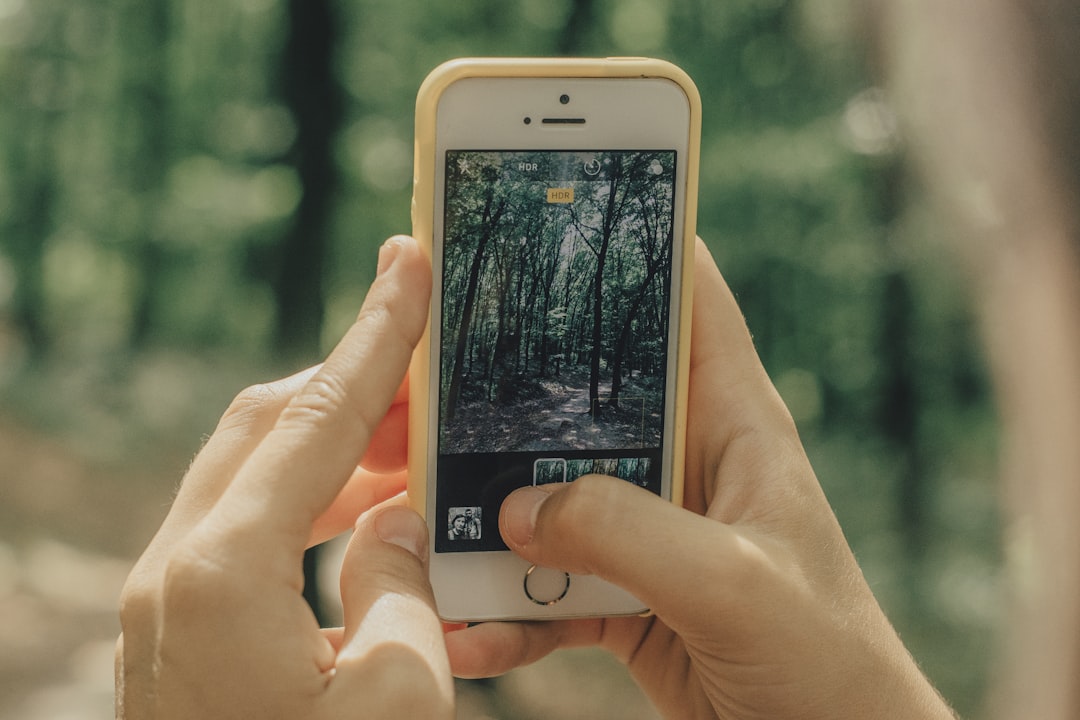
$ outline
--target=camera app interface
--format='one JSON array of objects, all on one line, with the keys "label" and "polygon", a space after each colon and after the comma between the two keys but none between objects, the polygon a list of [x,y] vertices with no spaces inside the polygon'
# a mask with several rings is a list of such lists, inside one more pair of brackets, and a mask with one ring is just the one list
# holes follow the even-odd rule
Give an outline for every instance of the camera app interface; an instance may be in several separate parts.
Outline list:
[{"label": "camera app interface", "polygon": [[439,376],[439,418],[436,501],[436,552],[506,550],[497,529],[499,506],[508,493],[524,485],[572,481],[590,472],[612,475],[659,493],[666,398],[676,155],[675,151],[447,151]]}]

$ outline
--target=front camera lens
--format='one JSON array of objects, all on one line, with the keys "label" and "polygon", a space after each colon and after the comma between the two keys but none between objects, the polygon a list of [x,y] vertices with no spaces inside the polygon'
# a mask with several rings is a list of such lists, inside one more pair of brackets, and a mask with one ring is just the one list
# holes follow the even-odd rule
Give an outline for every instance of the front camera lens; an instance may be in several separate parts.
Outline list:
[{"label": "front camera lens", "polygon": [[560,103],[564,105],[569,103],[570,99],[569,95],[565,94],[562,94],[559,99]]},{"label": "front camera lens", "polygon": [[531,117],[525,117],[523,121],[525,125],[528,125],[532,123]]}]

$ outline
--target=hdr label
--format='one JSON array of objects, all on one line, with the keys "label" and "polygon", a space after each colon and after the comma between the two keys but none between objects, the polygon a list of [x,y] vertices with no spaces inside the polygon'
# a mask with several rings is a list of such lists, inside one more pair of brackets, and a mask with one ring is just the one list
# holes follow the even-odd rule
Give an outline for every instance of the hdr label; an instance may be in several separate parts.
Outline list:
[{"label": "hdr label", "polygon": [[573,203],[574,199],[574,189],[572,188],[547,188],[547,203],[566,204]]}]

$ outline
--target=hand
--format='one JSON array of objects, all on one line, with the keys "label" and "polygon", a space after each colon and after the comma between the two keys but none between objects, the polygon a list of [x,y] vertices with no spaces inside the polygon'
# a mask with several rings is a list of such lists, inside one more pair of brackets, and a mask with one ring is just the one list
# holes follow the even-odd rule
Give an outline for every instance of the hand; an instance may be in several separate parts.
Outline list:
[{"label": "hand", "polygon": [[738,307],[703,243],[697,247],[684,510],[622,480],[591,475],[566,486],[550,485],[518,490],[503,503],[499,524],[505,542],[527,561],[576,573],[598,575],[631,591],[653,610],[654,616],[536,623],[490,623],[448,634],[447,644],[454,673],[465,677],[494,675],[530,662],[559,647],[598,644],[618,657],[664,716],[683,718],[952,718],[951,712],[919,671],[881,611],[860,572],[803,451],[794,423],[761,365]]},{"label": "hand", "polygon": [[[401,469],[405,462],[403,375],[426,320],[430,267],[413,240],[394,237],[380,251],[379,272],[355,324],[321,367],[267,386],[250,388],[236,399],[190,469],[168,517],[125,585],[121,613],[123,631],[117,653],[117,714],[127,718],[224,718],[453,717],[453,689],[442,634],[427,576],[427,533],[422,519],[397,499],[377,504],[403,489],[403,473],[379,475],[358,468],[359,462],[379,471]],[[321,631],[302,597],[302,555],[308,546],[356,525],[344,558],[341,583],[346,626],[340,631]]]}]

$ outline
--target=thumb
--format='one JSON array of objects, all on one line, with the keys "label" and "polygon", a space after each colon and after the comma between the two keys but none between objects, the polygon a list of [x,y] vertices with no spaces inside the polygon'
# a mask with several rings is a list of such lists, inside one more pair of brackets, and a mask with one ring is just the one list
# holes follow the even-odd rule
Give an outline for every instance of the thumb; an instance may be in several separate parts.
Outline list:
[{"label": "thumb", "polygon": [[369,707],[375,697],[397,701],[407,700],[414,709],[428,708],[420,715],[439,718],[453,702],[453,687],[442,630],[428,576],[428,545],[427,530],[423,519],[409,508],[396,504],[384,504],[361,516],[345,554],[341,576],[341,589],[345,623],[343,641],[336,661],[335,688],[350,698],[347,702],[362,702]]},{"label": "thumb", "polygon": [[502,537],[510,548],[528,561],[573,573],[596,575],[627,590],[660,615],[679,609],[671,606],[687,593],[672,591],[697,585],[705,577],[714,578],[724,573],[723,563],[731,562],[745,552],[744,544],[732,528],[674,505],[641,488],[616,478],[591,474],[566,485],[553,484],[522,488],[509,495],[502,505],[499,522]]}]

